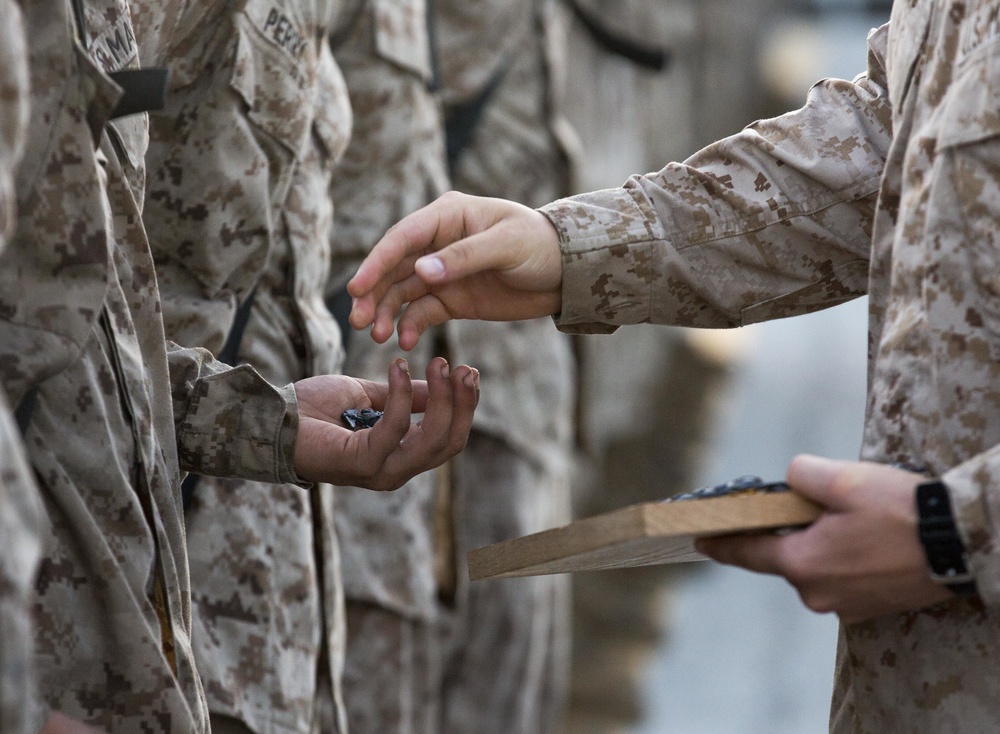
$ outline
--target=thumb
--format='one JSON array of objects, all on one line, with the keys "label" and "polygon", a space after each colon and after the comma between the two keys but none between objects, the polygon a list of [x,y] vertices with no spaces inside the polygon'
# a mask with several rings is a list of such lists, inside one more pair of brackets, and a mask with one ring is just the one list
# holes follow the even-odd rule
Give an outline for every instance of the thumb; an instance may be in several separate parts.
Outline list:
[{"label": "thumb", "polygon": [[793,490],[821,505],[833,509],[845,509],[846,503],[842,492],[838,492],[835,488],[843,486],[844,472],[853,463],[810,455],[799,455],[794,458],[788,467],[787,476],[788,483]]},{"label": "thumb", "polygon": [[519,265],[515,256],[517,251],[510,246],[511,242],[505,237],[503,228],[494,226],[479,233],[468,236],[416,260],[414,270],[426,284],[442,284],[452,282],[486,271],[500,271]]},{"label": "thumb", "polygon": [[450,283],[476,274],[491,271],[513,275],[523,289],[530,290],[557,288],[561,279],[561,257],[558,232],[548,218],[542,213],[513,202],[483,198],[482,213],[484,221],[468,226],[461,237],[453,240],[445,246],[416,260],[414,270],[425,283],[432,284]]}]

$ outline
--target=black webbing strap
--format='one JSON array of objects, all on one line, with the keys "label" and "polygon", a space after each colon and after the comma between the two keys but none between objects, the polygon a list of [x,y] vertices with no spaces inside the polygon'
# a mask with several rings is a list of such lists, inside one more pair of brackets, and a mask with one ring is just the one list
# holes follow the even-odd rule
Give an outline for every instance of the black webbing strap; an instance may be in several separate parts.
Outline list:
[{"label": "black webbing strap", "polygon": [[256,285],[240,305],[235,313],[232,327],[222,348],[217,357],[219,361],[229,365],[235,365],[238,357],[245,331],[249,321],[256,292]]},{"label": "black webbing strap", "polygon": [[86,48],[86,31],[84,9],[83,4],[83,0],[73,0],[72,5],[76,27],[77,35],[78,39],[83,47]]},{"label": "black webbing strap", "polygon": [[[233,323],[225,343],[217,356],[218,361],[230,365],[235,365],[247,325],[249,321],[256,292],[256,285],[238,308],[234,317]],[[201,479],[201,474],[190,473],[184,479],[181,486],[182,504],[185,511],[189,510],[197,487]]]},{"label": "black webbing strap", "polygon": [[577,0],[568,0],[570,6],[579,20],[588,31],[594,40],[608,51],[625,59],[638,66],[654,71],[663,71],[670,61],[670,52],[662,47],[650,45],[636,39],[626,37],[608,28],[591,12],[583,8]]},{"label": "black webbing strap", "polygon": [[349,316],[353,306],[353,300],[348,292],[346,284],[335,292],[327,296],[325,303],[329,312],[334,318],[340,329],[342,346],[346,353],[349,348],[354,328],[349,323]]},{"label": "black webbing strap", "polygon": [[189,472],[182,482],[181,487],[182,501],[183,509],[186,513],[190,508],[193,502],[194,494],[201,479],[201,475]]},{"label": "black webbing strap", "polygon": [[[151,67],[143,69],[130,69],[107,73],[109,77],[123,89],[123,94],[109,116],[111,120],[129,115],[164,109],[169,80],[169,69]],[[72,6],[78,40],[83,47],[87,49],[85,14],[83,0],[73,0]]]},{"label": "black webbing strap", "polygon": [[328,36],[328,42],[331,52],[336,53],[343,45],[351,35],[361,18],[366,8],[370,4],[367,0],[363,0],[350,9],[352,13],[343,20]]},{"label": "black webbing strap", "polygon": [[505,62],[490,81],[478,95],[467,102],[461,104],[448,106],[445,113],[445,137],[447,160],[450,173],[454,175],[459,159],[471,142],[479,122],[489,102],[505,75],[509,66],[509,62]]},{"label": "black webbing strap", "polygon": [[25,437],[33,414],[39,389],[37,385],[28,389],[18,404],[14,412],[16,422],[22,437]]},{"label": "black webbing strap", "polygon": [[123,94],[110,114],[109,119],[115,119],[139,113],[163,110],[165,106],[170,74],[168,69],[151,67],[142,69],[129,69],[109,73],[108,76],[123,89]]},{"label": "black webbing strap", "polygon": [[442,84],[441,80],[440,57],[437,45],[437,25],[435,21],[436,0],[426,0],[426,22],[430,61],[431,76],[427,85],[428,89],[432,94],[441,91]]}]

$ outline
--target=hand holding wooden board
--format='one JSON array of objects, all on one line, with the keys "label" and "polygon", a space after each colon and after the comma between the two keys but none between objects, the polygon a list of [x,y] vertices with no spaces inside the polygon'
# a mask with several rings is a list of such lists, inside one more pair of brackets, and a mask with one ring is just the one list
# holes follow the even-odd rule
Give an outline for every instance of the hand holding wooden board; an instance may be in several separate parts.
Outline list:
[{"label": "hand holding wooden board", "polygon": [[573,522],[565,526],[502,542],[472,551],[468,556],[469,576],[473,580],[620,568],[700,560],[705,558],[694,550],[694,540],[699,537],[800,527],[809,524],[820,515],[820,506],[791,491],[740,492],[672,501],[643,503]]}]

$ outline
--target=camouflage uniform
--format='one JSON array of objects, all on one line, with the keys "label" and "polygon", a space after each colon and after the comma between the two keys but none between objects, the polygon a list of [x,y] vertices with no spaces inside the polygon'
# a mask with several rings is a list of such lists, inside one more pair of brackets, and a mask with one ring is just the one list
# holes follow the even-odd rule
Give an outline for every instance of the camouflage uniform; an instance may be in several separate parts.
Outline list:
[{"label": "camouflage uniform", "polygon": [[[43,726],[44,713],[38,699],[35,685],[30,608],[32,600],[32,587],[41,553],[40,525],[41,508],[33,476],[24,456],[19,435],[6,400],[0,392],[0,515],[0,638],[4,641],[0,649],[0,730],[14,734],[26,734],[39,731]],[[11,38],[6,28],[0,35],[5,43]]]},{"label": "camouflage uniform", "polygon": [[[461,560],[456,605],[443,623],[447,656],[442,687],[442,732],[552,732],[557,728],[565,709],[569,669],[569,576],[550,576],[469,584],[463,561],[468,550],[568,522],[576,379],[572,345],[547,318],[519,323],[454,322],[447,327],[455,357],[481,367],[482,395],[466,450],[454,460],[457,554]],[[572,191],[571,155],[577,146],[562,115],[565,40],[562,14],[554,2],[534,0],[470,3],[465,0],[437,0],[435,29],[454,189],[473,194],[509,198],[534,207]]]},{"label": "camouflage uniform", "polygon": [[[348,635],[344,690],[352,734],[387,734],[393,732],[438,733],[435,687],[441,660],[433,626],[438,614],[438,580],[435,576],[435,495],[442,470],[416,476],[401,489],[386,496],[348,487],[337,488],[337,528],[341,543]],[[348,15],[354,22],[332,38],[335,56],[346,77],[355,123],[351,143],[336,170],[334,184],[335,223],[332,247],[331,294],[342,293],[343,286],[384,231],[405,215],[433,200],[448,188],[439,110],[429,89],[431,70],[424,0],[354,0]],[[349,340],[345,373],[371,379],[383,374],[399,348],[391,341],[384,346],[362,337]],[[436,348],[431,337],[408,356],[412,370],[422,369]]]},{"label": "camouflage uniform", "polygon": [[[206,351],[178,349],[164,340],[155,272],[141,222],[143,164],[146,142],[146,116],[136,115],[104,124],[121,92],[105,72],[136,65],[138,49],[127,6],[113,0],[84,1],[82,17],[76,19],[70,3],[23,2],[29,46],[32,95],[31,133],[17,178],[19,220],[16,233],[0,261],[0,374],[13,402],[37,388],[35,406],[25,438],[29,459],[38,476],[50,533],[36,584],[36,657],[41,694],[47,706],[112,732],[206,732],[207,709],[191,648],[190,598],[178,469],[271,481],[296,481],[292,463],[297,417],[293,388],[274,388],[248,367],[231,370],[214,362]],[[83,45],[74,38],[78,19],[84,34]]]},{"label": "camouflage uniform", "polygon": [[980,595],[843,628],[830,727],[837,732],[926,732],[990,730],[997,722],[1000,636],[995,528],[989,518],[995,505],[1000,415],[996,409],[998,335],[996,246],[998,119],[1000,14],[995,3],[917,0],[895,4],[890,24],[871,35],[868,72],[853,82],[825,81],[816,85],[802,110],[760,123],[656,174],[632,178],[625,187],[558,202],[542,209],[558,227],[564,252],[562,328],[598,332],[620,324],[654,321],[723,328],[810,311],[868,292],[870,300],[870,386],[862,459],[922,465],[948,485],[961,535],[972,557]]},{"label": "camouflage uniform", "polygon": [[[20,438],[5,397],[0,390],[0,641],[0,731],[21,734],[39,731],[44,723],[36,695],[32,655],[32,630],[30,617],[31,589],[40,556],[40,506],[34,479],[24,457]],[[0,252],[4,246],[13,226],[14,191],[13,186],[14,170],[23,145],[29,109],[27,53],[19,6],[11,0],[0,1],[0,14],[5,20],[0,32],[0,99],[5,100],[0,110]]]},{"label": "camouflage uniform", "polygon": [[[326,42],[326,33],[339,7],[339,2],[247,2],[196,3],[178,16],[170,42],[162,44],[154,63],[174,68],[168,109],[151,115],[147,200],[144,216],[162,293],[166,335],[179,343],[202,346],[218,354],[234,325],[238,303],[252,298],[235,360],[253,365],[267,380],[279,385],[341,369],[341,332],[323,302],[329,265],[328,237],[333,218],[329,192],[332,165],[348,143],[351,120],[346,88]],[[191,568],[195,653],[215,728],[247,728],[259,734],[277,732],[344,731],[344,712],[339,689],[344,643],[343,605],[332,490],[204,477],[198,483],[185,518]],[[146,20],[146,0],[138,0],[139,20]]]}]

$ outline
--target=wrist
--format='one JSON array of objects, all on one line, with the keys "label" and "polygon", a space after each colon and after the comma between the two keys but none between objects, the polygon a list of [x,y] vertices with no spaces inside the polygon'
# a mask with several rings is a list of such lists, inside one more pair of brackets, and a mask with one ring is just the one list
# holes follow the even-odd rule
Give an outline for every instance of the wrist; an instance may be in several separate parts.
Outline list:
[{"label": "wrist", "polygon": [[947,487],[942,481],[935,479],[916,485],[916,500],[918,519],[918,535],[926,557],[930,578],[959,595],[976,594],[974,574],[969,555],[958,532]]}]

